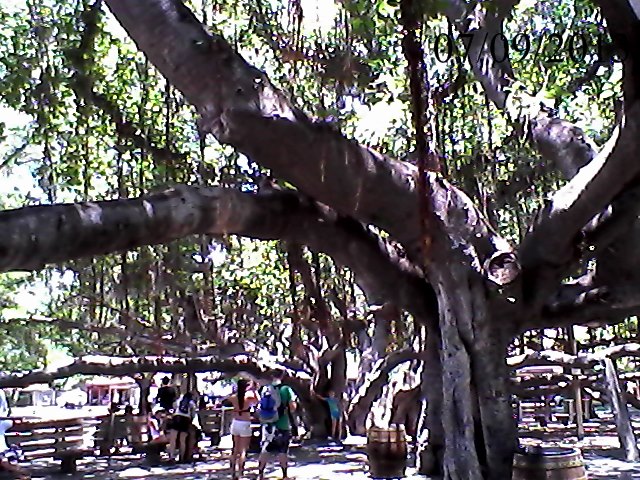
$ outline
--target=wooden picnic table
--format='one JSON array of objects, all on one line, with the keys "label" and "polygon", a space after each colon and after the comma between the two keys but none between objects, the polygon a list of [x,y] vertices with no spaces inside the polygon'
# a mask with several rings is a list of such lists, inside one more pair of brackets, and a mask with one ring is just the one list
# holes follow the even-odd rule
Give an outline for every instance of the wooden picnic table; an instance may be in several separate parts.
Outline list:
[{"label": "wooden picnic table", "polygon": [[40,458],[53,458],[61,461],[61,472],[66,473],[72,473],[76,471],[76,462],[78,458],[93,454],[93,450],[83,448],[84,422],[77,418],[53,420],[34,419],[25,417],[8,418],[13,421],[19,419],[5,435],[9,444],[15,444],[22,450],[27,460],[32,460]]}]

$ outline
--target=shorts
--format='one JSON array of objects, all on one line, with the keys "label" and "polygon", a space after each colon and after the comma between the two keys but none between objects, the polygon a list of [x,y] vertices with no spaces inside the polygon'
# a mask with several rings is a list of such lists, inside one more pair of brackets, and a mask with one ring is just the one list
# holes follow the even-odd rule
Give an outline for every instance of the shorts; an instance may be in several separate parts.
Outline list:
[{"label": "shorts", "polygon": [[0,453],[0,461],[5,461],[13,465],[17,464],[17,463],[25,458],[22,451],[19,447],[15,445],[11,445],[8,449]]},{"label": "shorts", "polygon": [[264,452],[276,454],[287,454],[289,449],[289,445],[291,437],[291,432],[288,430],[281,430],[272,425],[264,425],[262,433],[261,452]]},{"label": "shorts", "polygon": [[341,418],[340,411],[338,410],[330,410],[330,416],[332,420],[338,420]]},{"label": "shorts", "polygon": [[183,433],[188,433],[192,425],[192,421],[190,417],[183,415],[175,414],[170,420],[168,424],[168,429],[177,431]]},{"label": "shorts", "polygon": [[231,424],[230,431],[231,435],[243,437],[251,437],[252,435],[251,421],[235,419],[233,419]]}]

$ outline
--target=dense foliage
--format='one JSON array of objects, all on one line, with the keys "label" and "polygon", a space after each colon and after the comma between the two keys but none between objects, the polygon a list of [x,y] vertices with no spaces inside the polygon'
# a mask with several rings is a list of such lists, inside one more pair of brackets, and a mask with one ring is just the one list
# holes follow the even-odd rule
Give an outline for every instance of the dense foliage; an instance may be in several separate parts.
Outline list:
[{"label": "dense foliage", "polygon": [[[1,205],[4,209],[39,203],[136,197],[178,183],[237,186],[246,191],[258,189],[269,173],[211,138],[201,138],[192,108],[150,65],[104,7],[89,1],[30,0],[0,4],[0,98],[2,109]],[[292,328],[292,319],[313,302],[298,273],[290,274],[285,247],[277,242],[261,242],[228,236],[204,236],[97,258],[75,261],[30,276],[1,277],[0,343],[10,346],[0,358],[0,369],[19,369],[44,363],[47,338],[75,353],[98,351],[116,353],[168,352],[167,341],[184,335],[188,298],[193,294],[206,319],[226,333],[262,343],[278,339]],[[305,0],[201,0],[188,3],[212,31],[221,31],[247,59],[261,69],[315,119],[395,158],[412,160],[412,133],[405,61],[402,52],[398,2],[391,0]],[[432,90],[455,84],[450,95],[443,95],[437,114],[439,154],[448,178],[472,195],[502,235],[517,242],[543,198],[563,182],[556,171],[543,165],[523,136],[523,129],[490,104],[465,65],[463,42],[438,12],[438,2],[423,2],[430,18],[421,33],[429,82]],[[522,87],[601,143],[609,137],[619,106],[620,64],[609,60],[592,71],[598,55],[597,38],[605,35],[603,21],[588,1],[564,1],[552,3],[522,1],[505,26],[515,77]],[[329,258],[306,251],[305,256],[336,316],[346,304],[359,318],[366,318],[366,305],[350,274]],[[148,333],[155,343],[140,346],[105,328]],[[52,320],[27,328],[22,320],[35,313]],[[398,345],[411,336],[412,329],[393,328]],[[562,55],[555,55],[551,33],[563,40]],[[24,290],[37,286],[32,305],[25,305]],[[575,45],[582,38],[590,43],[582,50]],[[61,320],[75,323],[75,328],[56,324]],[[578,54],[567,55],[570,41]],[[483,8],[490,10],[493,2],[482,2]]]}]

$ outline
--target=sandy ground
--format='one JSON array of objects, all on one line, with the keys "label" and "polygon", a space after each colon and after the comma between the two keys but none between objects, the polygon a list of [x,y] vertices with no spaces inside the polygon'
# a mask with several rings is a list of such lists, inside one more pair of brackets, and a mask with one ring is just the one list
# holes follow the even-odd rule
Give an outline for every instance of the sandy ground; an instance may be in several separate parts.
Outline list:
[{"label": "sandy ground", "polygon": [[[58,466],[53,460],[43,459],[26,466],[34,479],[89,479],[94,480],[119,479],[231,479],[228,461],[231,444],[231,436],[225,436],[219,447],[211,448],[205,440],[202,445],[203,454],[195,463],[187,465],[174,465],[148,466],[139,455],[119,455],[111,457],[88,457],[78,461],[78,473],[71,475],[58,474]],[[600,419],[584,424],[587,434],[584,440],[577,440],[574,427],[564,427],[556,423],[544,428],[532,423],[521,425],[520,437],[523,444],[540,444],[548,446],[578,447],[582,450],[590,480],[640,479],[640,463],[626,462],[620,448],[610,413],[603,413]],[[366,453],[366,438],[353,436],[347,439],[344,446],[328,443],[294,445],[292,449],[289,476],[298,479],[321,480],[362,480],[371,478],[368,473],[368,461]],[[257,478],[257,455],[250,455],[247,465],[247,478]],[[410,480],[427,478],[415,474],[413,457],[410,455],[406,478]],[[280,469],[273,464],[267,468],[268,478],[281,478]],[[632,414],[635,430],[640,432],[640,412],[633,410]]]},{"label": "sandy ground", "polygon": [[[92,457],[79,461],[77,474],[72,475],[62,475],[56,472],[56,464],[47,460],[42,460],[30,466],[33,479],[91,479],[95,480],[118,479],[231,479],[227,458],[229,454],[230,437],[224,437],[219,448],[205,448],[203,458],[190,465],[164,465],[152,467],[145,465],[139,455],[121,455],[110,458],[100,457],[96,458]],[[366,440],[361,437],[350,437],[344,446],[328,443],[298,445],[292,448],[289,476],[296,479],[321,480],[360,480],[369,479],[368,464],[365,447]],[[584,445],[583,453],[587,466],[589,479],[596,480],[623,479],[623,480],[640,479],[640,463],[627,462],[622,459],[619,448],[614,448],[618,441],[614,438],[607,440],[600,439],[600,443],[610,444],[607,449],[598,444],[594,446]],[[257,478],[257,464],[255,455],[251,455],[247,465],[247,478]],[[268,466],[267,477],[271,479],[281,479],[280,469],[273,464]],[[415,470],[409,467],[405,478],[412,480],[427,478],[415,474]],[[565,444],[572,443],[570,437]],[[410,458],[410,465],[414,464]]]}]

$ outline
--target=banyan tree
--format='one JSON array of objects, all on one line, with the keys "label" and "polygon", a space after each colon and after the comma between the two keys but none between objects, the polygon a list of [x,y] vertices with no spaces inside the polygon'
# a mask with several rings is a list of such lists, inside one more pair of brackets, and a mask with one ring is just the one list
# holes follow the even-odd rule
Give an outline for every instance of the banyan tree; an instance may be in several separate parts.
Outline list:
[{"label": "banyan tree", "polygon": [[[508,345],[525,330],[620,322],[639,311],[638,177],[640,59],[639,16],[629,2],[615,0],[546,2],[376,1],[345,0],[331,4],[335,24],[329,36],[304,28],[312,8],[305,2],[185,2],[178,0],[109,0],[51,7],[47,2],[28,1],[29,24],[12,24],[15,40],[5,37],[5,102],[35,118],[34,130],[43,146],[41,179],[48,191],[73,173],[83,179],[78,188],[81,200],[61,203],[59,198],[0,212],[0,270],[28,270],[192,238],[244,237],[281,243],[278,258],[306,291],[304,306],[294,311],[292,327],[286,334],[290,356],[280,363],[294,371],[308,365],[312,374],[301,387],[304,401],[313,402],[308,384],[334,380],[344,390],[345,349],[373,323],[380,328],[368,340],[364,361],[382,377],[401,362],[422,360],[416,399],[421,406],[419,430],[428,430],[428,441],[419,454],[421,472],[449,479],[508,479],[517,440],[506,359]],[[258,376],[268,368],[249,358],[242,340],[222,336],[216,323],[206,321],[208,304],[185,291],[174,296],[186,327],[161,347],[172,356],[193,350],[203,338],[212,343],[208,358],[164,366],[171,371],[252,370]],[[404,118],[380,138],[368,138],[348,123],[355,105],[399,104]],[[336,276],[350,274],[372,308],[370,318],[358,318],[340,298],[345,290],[321,291],[319,254],[334,261]],[[245,168],[248,177],[238,184],[208,172],[207,148],[213,145],[234,161],[236,174]],[[126,315],[133,307],[125,304],[122,334],[152,346],[159,342],[146,322]],[[149,262],[147,280],[160,282],[167,271],[180,276],[182,264]],[[362,415],[371,405],[365,378],[351,414]],[[72,138],[92,138],[74,148],[78,163],[66,162],[60,153]],[[390,327],[415,331],[390,353]],[[134,291],[134,272],[113,261],[129,280],[126,289]],[[77,106],[73,118],[55,118],[69,103]],[[102,182],[115,182],[110,194],[95,194]],[[160,90],[149,87],[152,80],[170,92],[164,107]],[[312,330],[317,342],[300,340],[302,327]],[[144,109],[153,95],[159,96],[158,111]],[[294,281],[279,294],[298,296]],[[39,64],[19,52],[38,51]],[[165,125],[153,116],[166,107]],[[125,87],[132,76],[139,79],[139,88]],[[126,177],[141,179],[133,188]]]}]

